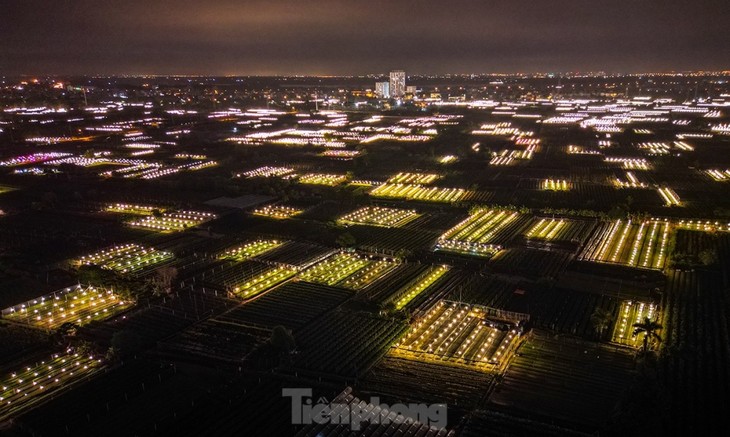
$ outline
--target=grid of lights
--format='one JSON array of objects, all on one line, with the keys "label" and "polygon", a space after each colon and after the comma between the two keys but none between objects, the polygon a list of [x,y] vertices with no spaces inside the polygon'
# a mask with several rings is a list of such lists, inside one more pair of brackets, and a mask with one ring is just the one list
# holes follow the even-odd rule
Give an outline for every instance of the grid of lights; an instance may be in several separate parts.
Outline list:
[{"label": "grid of lights", "polygon": [[464,198],[468,194],[467,190],[459,188],[449,188],[425,187],[420,185],[398,184],[385,183],[372,190],[370,194],[375,197],[425,201],[430,202],[441,202],[445,203],[458,201]]},{"label": "grid of lights", "polygon": [[303,184],[318,185],[332,186],[336,186],[341,184],[347,181],[347,176],[345,175],[334,174],[314,173],[307,173],[309,174],[304,174],[299,177],[298,181]]},{"label": "grid of lights", "polygon": [[406,172],[399,172],[399,173],[389,178],[387,182],[393,184],[403,184],[424,185],[428,185],[434,182],[441,177],[437,174],[410,173]]},{"label": "grid of lights", "polygon": [[407,334],[395,345],[391,353],[396,356],[401,356],[412,359],[457,364],[489,371],[506,362],[519,344],[520,337],[513,323],[496,323],[489,319],[489,308],[461,303],[440,301],[425,316],[414,323]]},{"label": "grid of lights", "polygon": [[643,343],[643,334],[633,336],[633,323],[643,323],[647,317],[651,320],[656,320],[659,316],[656,305],[652,303],[639,302],[626,300],[621,303],[619,314],[619,319],[615,326],[612,338],[613,342],[633,347],[640,347]]},{"label": "grid of lights", "polygon": [[342,224],[360,224],[376,226],[391,227],[395,227],[402,226],[420,216],[415,210],[408,210],[395,208],[391,208],[375,206],[370,207],[364,207],[342,217],[337,221]]},{"label": "grid of lights", "polygon": [[212,213],[195,211],[178,211],[174,212],[168,212],[164,213],[160,216],[149,216],[128,222],[130,226],[163,232],[171,232],[180,231],[197,226],[205,222],[216,218],[216,215]]},{"label": "grid of lights", "polygon": [[283,242],[276,240],[256,240],[227,250],[219,256],[222,259],[229,259],[241,261],[247,259],[249,259],[270,251],[283,245]]},{"label": "grid of lights", "polygon": [[122,300],[118,295],[111,290],[91,287],[84,287],[79,285],[11,307],[2,310],[2,315],[4,319],[45,329],[53,330],[66,323],[73,323],[80,326],[95,321],[104,320],[131,306],[132,302]]},{"label": "grid of lights", "polygon": [[581,256],[582,259],[599,262],[614,263],[650,269],[662,269],[665,263],[671,228],[670,222],[663,220],[650,220],[639,223],[630,221],[615,220],[609,227],[599,234],[589,243]]},{"label": "grid of lights", "polygon": [[119,245],[84,256],[74,262],[78,265],[96,265],[106,269],[113,270],[120,273],[135,273],[139,271],[164,262],[173,258],[173,253],[139,245],[135,243],[128,243],[130,244]]},{"label": "grid of lights", "polygon": [[664,201],[666,206],[681,206],[681,202],[679,197],[673,189],[666,187],[662,187],[657,189],[658,192]]},{"label": "grid of lights", "polygon": [[548,191],[567,191],[571,189],[571,185],[568,180],[560,179],[546,179],[541,182],[541,189]]}]

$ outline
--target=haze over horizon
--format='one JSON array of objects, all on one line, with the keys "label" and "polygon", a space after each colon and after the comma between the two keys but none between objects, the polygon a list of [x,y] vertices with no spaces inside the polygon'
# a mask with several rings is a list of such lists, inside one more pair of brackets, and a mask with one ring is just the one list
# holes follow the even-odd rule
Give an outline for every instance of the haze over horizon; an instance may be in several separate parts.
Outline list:
[{"label": "haze over horizon", "polygon": [[479,2],[466,0],[442,1],[357,1],[315,0],[303,2],[289,0],[236,2],[231,0],[213,0],[204,2],[160,0],[97,1],[73,0],[54,2],[9,0],[0,19],[0,74],[199,75],[359,75],[380,73],[396,68],[419,74],[600,71],[630,73],[730,69],[726,53],[730,53],[730,3],[717,0],[685,1],[627,0],[589,2],[577,0],[534,1],[524,0]]}]

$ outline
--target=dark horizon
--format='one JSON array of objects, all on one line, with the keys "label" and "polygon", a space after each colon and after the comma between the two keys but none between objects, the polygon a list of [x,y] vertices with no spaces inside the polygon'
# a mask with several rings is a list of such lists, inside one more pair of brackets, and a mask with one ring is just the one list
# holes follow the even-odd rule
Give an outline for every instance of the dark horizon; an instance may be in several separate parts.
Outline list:
[{"label": "dark horizon", "polygon": [[402,69],[411,74],[512,74],[586,72],[628,73],[659,72],[718,71],[730,69],[726,54],[730,51],[730,5],[723,1],[640,1],[588,2],[576,0],[537,2],[524,0],[481,2],[458,0],[446,3],[432,1],[368,2],[316,0],[303,3],[286,0],[272,2],[252,1],[241,4],[228,0],[204,2],[159,0],[155,1],[98,2],[68,0],[54,3],[32,0],[23,2],[11,1],[0,18],[0,75],[58,75],[339,76],[360,76]]}]

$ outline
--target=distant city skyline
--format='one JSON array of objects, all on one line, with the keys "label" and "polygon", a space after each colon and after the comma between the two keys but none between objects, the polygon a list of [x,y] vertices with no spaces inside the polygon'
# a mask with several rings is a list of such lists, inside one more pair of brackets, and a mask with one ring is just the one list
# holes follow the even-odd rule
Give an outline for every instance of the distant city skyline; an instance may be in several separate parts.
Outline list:
[{"label": "distant city skyline", "polygon": [[58,2],[8,0],[0,17],[0,75],[32,74],[171,75],[354,75],[384,73],[399,68],[412,74],[513,73],[596,71],[631,73],[730,69],[730,26],[730,3],[719,0],[680,1],[676,0],[618,0],[611,2],[589,2],[582,0],[412,1],[292,0],[236,2],[232,0],[193,1],[189,0],[141,0],[115,1],[67,0]]}]

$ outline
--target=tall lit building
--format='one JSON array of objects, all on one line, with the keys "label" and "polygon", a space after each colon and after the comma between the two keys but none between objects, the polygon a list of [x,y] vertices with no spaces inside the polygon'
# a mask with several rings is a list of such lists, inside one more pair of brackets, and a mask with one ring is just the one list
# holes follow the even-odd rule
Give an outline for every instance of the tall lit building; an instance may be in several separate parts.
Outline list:
[{"label": "tall lit building", "polygon": [[375,85],[375,92],[378,98],[390,98],[390,83],[387,81],[384,81],[380,82],[376,82]]},{"label": "tall lit building", "polygon": [[406,75],[404,71],[400,70],[390,71],[390,79],[389,83],[390,93],[390,97],[395,98],[399,98],[404,96],[406,91]]}]

